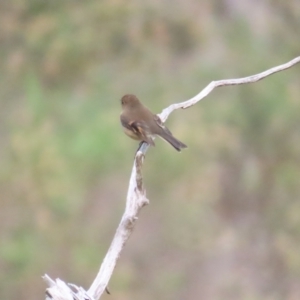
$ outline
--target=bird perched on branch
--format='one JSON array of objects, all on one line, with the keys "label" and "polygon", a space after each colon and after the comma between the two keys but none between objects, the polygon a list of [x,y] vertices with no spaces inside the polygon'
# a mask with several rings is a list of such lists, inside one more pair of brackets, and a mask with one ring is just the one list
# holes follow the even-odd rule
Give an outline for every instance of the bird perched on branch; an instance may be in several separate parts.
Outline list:
[{"label": "bird perched on branch", "polygon": [[143,105],[135,95],[128,94],[123,96],[121,100],[122,108],[122,112],[120,116],[121,123],[124,131],[127,135],[133,139],[145,142],[152,146],[155,146],[154,140],[154,136],[158,135],[172,145],[177,151],[182,151],[180,150],[187,147],[185,144],[176,139],[169,130],[162,122],[159,117],[151,112],[148,108]]}]

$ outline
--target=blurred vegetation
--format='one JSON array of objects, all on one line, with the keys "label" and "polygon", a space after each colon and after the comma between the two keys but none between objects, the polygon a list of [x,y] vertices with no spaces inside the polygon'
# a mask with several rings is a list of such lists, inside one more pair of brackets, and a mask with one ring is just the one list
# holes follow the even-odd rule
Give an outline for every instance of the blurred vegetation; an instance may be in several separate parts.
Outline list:
[{"label": "blurred vegetation", "polygon": [[[135,93],[154,111],[160,112],[167,105],[192,97],[212,80],[251,75],[287,61],[299,55],[300,1],[194,1],[134,1],[2,0],[0,4],[0,109],[0,179],[1,199],[0,222],[0,299],[43,299],[45,286],[40,277],[45,273],[88,288],[92,281],[107,250],[123,211],[129,176],[137,144],[124,136],[119,124],[120,98],[124,93]],[[143,210],[136,229],[123,254],[110,283],[113,299],[209,299],[213,300],[240,299],[271,300],[300,298],[300,199],[300,102],[299,65],[257,83],[246,86],[220,88],[196,106],[185,111],[175,112],[168,121],[169,128],[190,147],[180,155],[166,144],[158,141],[156,147],[148,152],[143,171],[148,195],[152,204]]]}]

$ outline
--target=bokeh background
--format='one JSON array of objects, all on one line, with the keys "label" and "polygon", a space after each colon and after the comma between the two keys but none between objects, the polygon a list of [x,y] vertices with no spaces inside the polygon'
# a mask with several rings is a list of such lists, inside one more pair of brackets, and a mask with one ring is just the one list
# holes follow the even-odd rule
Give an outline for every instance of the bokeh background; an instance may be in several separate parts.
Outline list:
[{"label": "bokeh background", "polygon": [[[0,298],[12,300],[23,299],[43,299],[46,286],[40,277],[45,273],[88,288],[95,276],[107,250],[124,209],[129,177],[137,144],[123,134],[119,124],[120,98],[124,93],[134,93],[156,113],[168,105],[192,97],[213,80],[251,75],[287,61],[299,55],[300,1],[268,0],[257,1],[247,0],[182,1],[62,0],[2,0],[0,4],[0,144],[0,190],[1,198],[0,221]],[[176,136],[190,147],[180,155],[167,144],[157,140],[156,146],[148,151],[143,170],[145,184],[151,204],[143,209],[135,230],[122,255],[109,285],[112,295],[104,295],[103,299],[133,299],[288,300],[300,299],[300,68],[296,66],[254,84],[217,89],[197,105],[187,110],[174,112],[166,123]]]}]

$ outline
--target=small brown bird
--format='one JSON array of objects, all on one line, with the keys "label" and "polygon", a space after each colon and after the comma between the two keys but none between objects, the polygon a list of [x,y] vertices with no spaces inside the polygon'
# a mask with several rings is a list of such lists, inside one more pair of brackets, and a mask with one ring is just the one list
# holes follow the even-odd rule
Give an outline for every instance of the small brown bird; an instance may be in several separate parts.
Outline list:
[{"label": "small brown bird", "polygon": [[124,132],[133,139],[145,142],[155,147],[155,144],[153,138],[156,134],[171,144],[177,151],[182,151],[180,150],[187,147],[185,144],[176,139],[172,134],[167,127],[165,127],[157,115],[153,114],[148,108],[143,105],[135,95],[128,94],[122,97],[121,101],[122,107],[122,112],[120,116],[121,123],[123,127]]}]

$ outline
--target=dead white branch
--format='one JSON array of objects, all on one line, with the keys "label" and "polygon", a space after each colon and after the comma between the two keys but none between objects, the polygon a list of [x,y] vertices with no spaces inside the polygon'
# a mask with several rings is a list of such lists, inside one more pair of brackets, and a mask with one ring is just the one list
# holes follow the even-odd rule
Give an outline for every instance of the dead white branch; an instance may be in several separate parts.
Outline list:
[{"label": "dead white branch", "polygon": [[[142,151],[138,151],[135,158],[128,189],[127,197],[126,208],[111,245],[107,253],[96,278],[88,291],[88,294],[98,300],[107,286],[121,252],[125,244],[132,232],[140,210],[144,206],[149,202],[146,197],[146,193],[143,187],[142,175],[141,170],[144,158],[144,154]],[[148,149],[143,144],[143,149]]]},{"label": "dead white branch", "polygon": [[[143,186],[142,174],[141,171],[144,159],[144,154],[148,148],[148,144],[143,144],[140,150],[136,154],[130,180],[128,191],[125,211],[116,232],[110,247],[107,253],[99,271],[94,281],[88,291],[84,291],[82,288],[72,284],[66,284],[58,278],[54,282],[47,274],[43,278],[47,283],[49,287],[46,291],[46,299],[65,300],[90,300],[99,299],[107,287],[109,281],[121,252],[125,244],[132,232],[138,215],[141,208],[149,203],[148,199],[146,197],[146,192]],[[77,291],[75,293],[70,287],[71,287]]]},{"label": "dead white branch", "polygon": [[171,105],[163,110],[161,114],[159,114],[160,119],[165,122],[170,114],[175,110],[180,109],[185,109],[196,104],[198,102],[204,98],[209,94],[217,87],[243,84],[252,83],[256,82],[266,77],[289,68],[295,65],[300,62],[300,55],[294,59],[284,64],[277,66],[258,74],[242,78],[234,79],[228,79],[216,81],[213,81],[202,90],[202,91],[192,98],[183,102]]},{"label": "dead white branch", "polygon": [[[88,291],[74,285],[68,285],[58,279],[54,282],[47,274],[43,277],[49,287],[46,291],[46,299],[63,300],[75,299],[78,300],[98,300],[105,290],[112,275],[114,269],[127,240],[130,236],[132,232],[140,210],[145,205],[149,203],[146,197],[146,192],[143,185],[141,170],[145,154],[148,148],[148,144],[144,144],[136,154],[129,184],[125,211],[116,232],[110,247],[106,255],[98,273],[94,281]],[[165,109],[158,115],[164,123],[171,113],[177,109],[184,109],[194,105],[209,94],[215,87],[252,83],[258,81],[274,73],[282,71],[291,67],[300,62],[300,56],[289,62],[252,76],[236,79],[230,79],[215,81],[212,82],[198,94],[194,97],[186,101],[171,105]],[[73,290],[69,287],[73,287]]]}]

